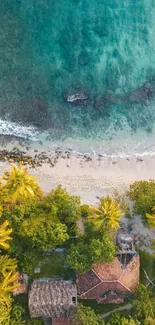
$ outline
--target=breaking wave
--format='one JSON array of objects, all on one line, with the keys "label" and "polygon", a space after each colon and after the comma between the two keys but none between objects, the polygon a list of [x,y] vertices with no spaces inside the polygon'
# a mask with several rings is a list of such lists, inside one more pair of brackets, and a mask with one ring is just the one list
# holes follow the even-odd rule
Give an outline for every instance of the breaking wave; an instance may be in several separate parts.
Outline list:
[{"label": "breaking wave", "polygon": [[39,130],[33,126],[24,126],[20,124],[9,121],[4,120],[0,119],[0,134],[3,135],[15,136],[16,137],[25,139],[29,139],[33,141],[34,141],[38,140],[39,136]]}]

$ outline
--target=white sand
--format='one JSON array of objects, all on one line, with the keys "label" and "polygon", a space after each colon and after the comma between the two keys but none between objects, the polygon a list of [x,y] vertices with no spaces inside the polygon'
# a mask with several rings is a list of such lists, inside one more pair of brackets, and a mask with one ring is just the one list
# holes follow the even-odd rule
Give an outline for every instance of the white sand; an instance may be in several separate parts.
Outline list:
[{"label": "white sand", "polygon": [[[121,195],[128,189],[130,184],[137,180],[144,180],[155,179],[155,156],[144,156],[142,161],[138,161],[135,156],[131,156],[128,161],[126,158],[119,158],[115,159],[109,158],[92,157],[92,161],[88,162],[80,156],[76,158],[72,156],[68,159],[59,158],[58,163],[53,167],[46,163],[44,163],[42,167],[38,167],[35,169],[29,169],[30,173],[38,177],[38,182],[43,190],[47,192],[54,188],[60,184],[72,195],[80,195],[82,203],[94,204],[98,203],[98,197],[109,195],[112,195],[115,189],[117,189]],[[135,235],[137,247],[145,249],[149,252],[151,252],[149,247],[152,239],[155,238],[155,231],[151,231],[143,226],[140,217],[134,217],[131,221],[133,225],[133,230]],[[11,164],[7,162],[0,162],[0,175],[2,175],[6,169],[10,169]],[[28,153],[30,154],[34,154],[31,149]]]},{"label": "white sand", "polygon": [[[79,195],[83,203],[96,204],[98,200],[96,198],[112,194],[116,188],[121,193],[128,189],[130,184],[137,180],[144,180],[155,179],[155,156],[145,156],[143,161],[137,161],[137,157],[132,156],[129,161],[125,158],[119,158],[115,160],[110,158],[100,158],[92,156],[92,161],[87,162],[81,157],[72,157],[68,159],[59,159],[57,164],[53,167],[48,164],[44,163],[42,167],[38,167],[35,169],[29,169],[30,173],[38,177],[38,182],[44,191],[49,191],[54,188],[59,184],[66,188],[70,194]],[[0,174],[2,175],[5,170],[11,166],[8,162],[0,162]]]}]

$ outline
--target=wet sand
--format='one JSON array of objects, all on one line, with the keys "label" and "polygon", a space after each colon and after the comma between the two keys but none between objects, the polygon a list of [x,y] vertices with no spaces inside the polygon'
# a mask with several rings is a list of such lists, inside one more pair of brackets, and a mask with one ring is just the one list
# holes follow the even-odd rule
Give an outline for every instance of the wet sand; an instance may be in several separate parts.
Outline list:
[{"label": "wet sand", "polygon": [[[54,188],[60,184],[71,194],[80,196],[82,203],[96,204],[99,196],[100,197],[113,194],[114,190],[117,189],[121,195],[128,189],[130,184],[137,180],[144,180],[155,179],[155,156],[150,156],[138,157],[134,156],[114,159],[109,157],[83,155],[74,155],[71,151],[63,152],[56,148],[56,152],[50,151],[50,150],[46,153],[49,157],[53,164],[42,161],[40,168],[36,166],[33,168],[28,166],[30,173],[38,177],[38,182],[43,190],[47,192]],[[7,161],[0,161],[0,174],[1,176],[6,169],[10,168],[11,164]],[[25,150],[26,153],[34,157],[36,154],[36,150],[33,148],[26,149],[18,146],[20,150]],[[8,144],[4,149],[11,150],[12,145]],[[37,149],[37,156],[41,153],[41,149]]]}]

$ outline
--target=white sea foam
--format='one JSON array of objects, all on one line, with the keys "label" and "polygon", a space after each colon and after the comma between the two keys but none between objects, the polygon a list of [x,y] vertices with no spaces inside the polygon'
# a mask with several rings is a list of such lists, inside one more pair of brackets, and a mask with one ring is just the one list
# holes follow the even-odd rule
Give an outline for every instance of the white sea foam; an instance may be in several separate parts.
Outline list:
[{"label": "white sea foam", "polygon": [[[135,135],[132,135],[128,133],[122,133],[118,134],[111,140],[106,139],[104,140],[77,138],[69,138],[64,141],[55,141],[51,139],[46,141],[47,134],[48,136],[48,131],[42,132],[34,126],[25,126],[21,124],[16,123],[0,119],[0,134],[5,135],[14,136],[19,138],[28,139],[35,142],[41,140],[45,149],[56,149],[56,147],[60,147],[60,149],[64,151],[69,148],[72,150],[72,154],[77,155],[96,155],[100,154],[104,157],[118,158],[116,157],[128,157],[132,155],[141,157],[146,155],[155,156],[155,128],[152,134],[144,134],[142,131]],[[35,145],[38,146],[38,144]]]},{"label": "white sea foam", "polygon": [[16,123],[13,122],[0,119],[0,134],[3,135],[7,135],[19,137],[26,139],[30,139],[34,141],[38,140],[39,132],[39,130],[33,126],[26,126]]}]

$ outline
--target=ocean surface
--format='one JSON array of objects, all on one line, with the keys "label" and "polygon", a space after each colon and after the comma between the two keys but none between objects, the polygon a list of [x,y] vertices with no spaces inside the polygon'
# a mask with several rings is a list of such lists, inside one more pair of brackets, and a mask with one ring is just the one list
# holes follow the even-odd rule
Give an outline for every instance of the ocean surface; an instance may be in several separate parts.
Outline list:
[{"label": "ocean surface", "polygon": [[[70,147],[74,150],[84,152],[98,152],[110,155],[151,154],[155,153],[155,0],[149,0],[20,0],[0,0],[0,134],[10,134],[36,141],[41,140],[51,146],[57,145]],[[78,97],[82,95],[85,99],[69,101],[69,96]]]}]

